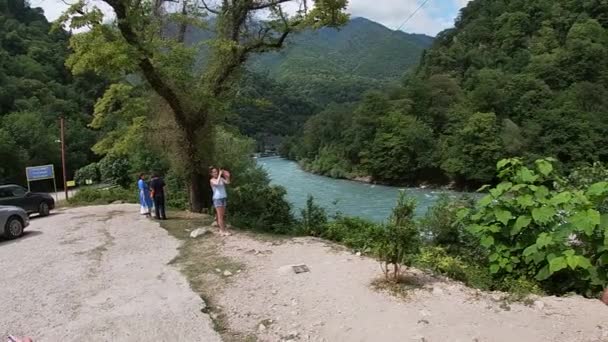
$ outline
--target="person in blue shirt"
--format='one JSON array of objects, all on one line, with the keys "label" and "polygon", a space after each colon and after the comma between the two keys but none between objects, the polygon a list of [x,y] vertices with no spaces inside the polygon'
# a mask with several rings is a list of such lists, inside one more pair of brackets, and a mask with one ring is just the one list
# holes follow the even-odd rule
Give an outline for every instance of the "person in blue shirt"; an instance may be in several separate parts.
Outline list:
[{"label": "person in blue shirt", "polygon": [[143,215],[150,216],[152,207],[152,200],[150,196],[150,190],[148,184],[145,180],[145,174],[141,173],[138,181],[138,185],[140,202],[140,214]]},{"label": "person in blue shirt", "polygon": [[211,178],[210,183],[213,193],[213,204],[215,208],[217,222],[222,236],[229,236],[230,234],[228,231],[224,220],[227,203],[227,196],[226,185],[230,184],[230,179],[231,175],[228,171],[212,167],[210,173]]}]

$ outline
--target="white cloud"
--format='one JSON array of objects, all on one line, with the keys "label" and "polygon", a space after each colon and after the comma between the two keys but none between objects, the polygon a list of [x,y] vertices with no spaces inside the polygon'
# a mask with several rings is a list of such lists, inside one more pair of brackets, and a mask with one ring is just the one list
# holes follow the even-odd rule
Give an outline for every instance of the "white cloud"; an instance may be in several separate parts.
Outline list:
[{"label": "white cloud", "polygon": [[[397,29],[420,5],[425,0],[350,0],[348,11],[354,16],[364,17],[382,24],[392,29]],[[453,25],[453,21],[458,13],[456,10],[465,6],[471,0],[429,0],[427,4],[421,9],[404,25],[402,29],[408,32],[423,33],[434,35],[444,29]],[[39,0],[30,0],[32,7],[42,7],[48,19],[52,21],[58,18],[68,7],[64,2],[70,2],[75,0]],[[106,11],[107,14],[112,12],[101,0],[92,0],[93,3]]]}]

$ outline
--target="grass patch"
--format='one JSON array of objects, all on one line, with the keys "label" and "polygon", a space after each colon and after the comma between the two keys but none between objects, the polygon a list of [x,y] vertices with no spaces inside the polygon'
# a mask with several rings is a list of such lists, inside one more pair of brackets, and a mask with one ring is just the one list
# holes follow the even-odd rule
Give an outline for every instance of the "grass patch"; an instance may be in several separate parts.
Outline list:
[{"label": "grass patch", "polygon": [[[192,289],[205,301],[206,307],[203,312],[210,315],[215,329],[219,333],[224,341],[232,342],[243,341],[257,341],[255,336],[234,331],[230,329],[225,312],[215,299],[220,296],[226,285],[230,283],[239,270],[244,270],[245,265],[227,257],[222,256],[220,251],[221,239],[215,235],[207,235],[194,239],[189,237],[190,232],[195,229],[209,226],[213,221],[213,217],[208,215],[191,213],[180,211],[168,211],[169,220],[161,221],[161,226],[173,236],[185,242],[179,249],[179,255],[170,263],[179,267],[188,280]],[[225,277],[223,271],[230,271],[233,276]]]}]

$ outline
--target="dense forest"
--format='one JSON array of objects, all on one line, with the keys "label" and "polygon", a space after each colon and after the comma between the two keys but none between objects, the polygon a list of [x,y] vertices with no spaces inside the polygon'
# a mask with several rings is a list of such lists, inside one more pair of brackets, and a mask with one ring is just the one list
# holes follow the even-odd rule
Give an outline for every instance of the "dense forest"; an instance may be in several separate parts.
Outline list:
[{"label": "dense forest", "polygon": [[364,100],[352,106],[330,106],[306,123],[303,134],[287,141],[283,148],[283,154],[302,163],[308,170],[336,177],[372,176],[376,181],[410,184],[425,182],[438,183],[456,182],[462,185],[475,185],[493,180],[496,161],[502,158],[518,156],[530,161],[542,156],[556,158],[566,170],[588,163],[608,160],[608,122],[608,5],[603,1],[590,0],[532,1],[476,0],[463,9],[453,28],[440,33],[414,73],[408,74],[400,87],[367,94]]},{"label": "dense forest", "polygon": [[103,80],[89,74],[75,77],[63,66],[69,53],[68,46],[69,34],[61,30],[51,32],[51,26],[40,9],[30,8],[24,0],[0,0],[0,161],[0,183],[13,182],[25,184],[25,166],[48,164],[55,164],[57,174],[61,175],[60,163],[59,124],[59,116],[65,116],[68,127],[66,137],[67,149],[67,161],[70,173],[87,164],[95,158],[91,149],[97,138],[94,132],[86,128],[91,119],[93,105],[96,99],[102,92],[105,85]]}]

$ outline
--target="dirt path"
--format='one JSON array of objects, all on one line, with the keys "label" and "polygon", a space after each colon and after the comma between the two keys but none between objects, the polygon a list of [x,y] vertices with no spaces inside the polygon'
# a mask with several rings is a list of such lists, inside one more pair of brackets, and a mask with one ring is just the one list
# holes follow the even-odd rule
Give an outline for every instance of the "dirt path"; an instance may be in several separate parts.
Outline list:
[{"label": "dirt path", "polygon": [[137,206],[126,205],[79,208],[60,212],[47,218],[33,219],[25,237],[14,241],[0,241],[0,340],[6,340],[6,334],[29,335],[37,341],[197,341],[214,342],[220,340],[208,316],[201,312],[205,304],[190,288],[186,279],[175,267],[167,265],[178,253],[179,241],[169,235],[155,223],[139,216]]},{"label": "dirt path", "polygon": [[[552,341],[608,341],[608,307],[596,300],[588,300],[580,297],[560,298],[551,297],[541,298],[531,305],[505,303],[498,294],[483,294],[454,283],[422,276],[423,288],[414,290],[406,301],[371,289],[370,282],[381,274],[376,261],[355,255],[322,241],[308,238],[300,238],[281,242],[261,241],[242,234],[221,240],[215,236],[203,238],[218,244],[223,255],[244,264],[243,270],[228,277],[230,281],[214,301],[225,312],[230,328],[250,334],[256,334],[258,341],[363,341],[385,342],[392,341]],[[307,273],[295,274],[290,266],[305,263],[311,270]],[[215,270],[216,278],[225,270]]]}]

